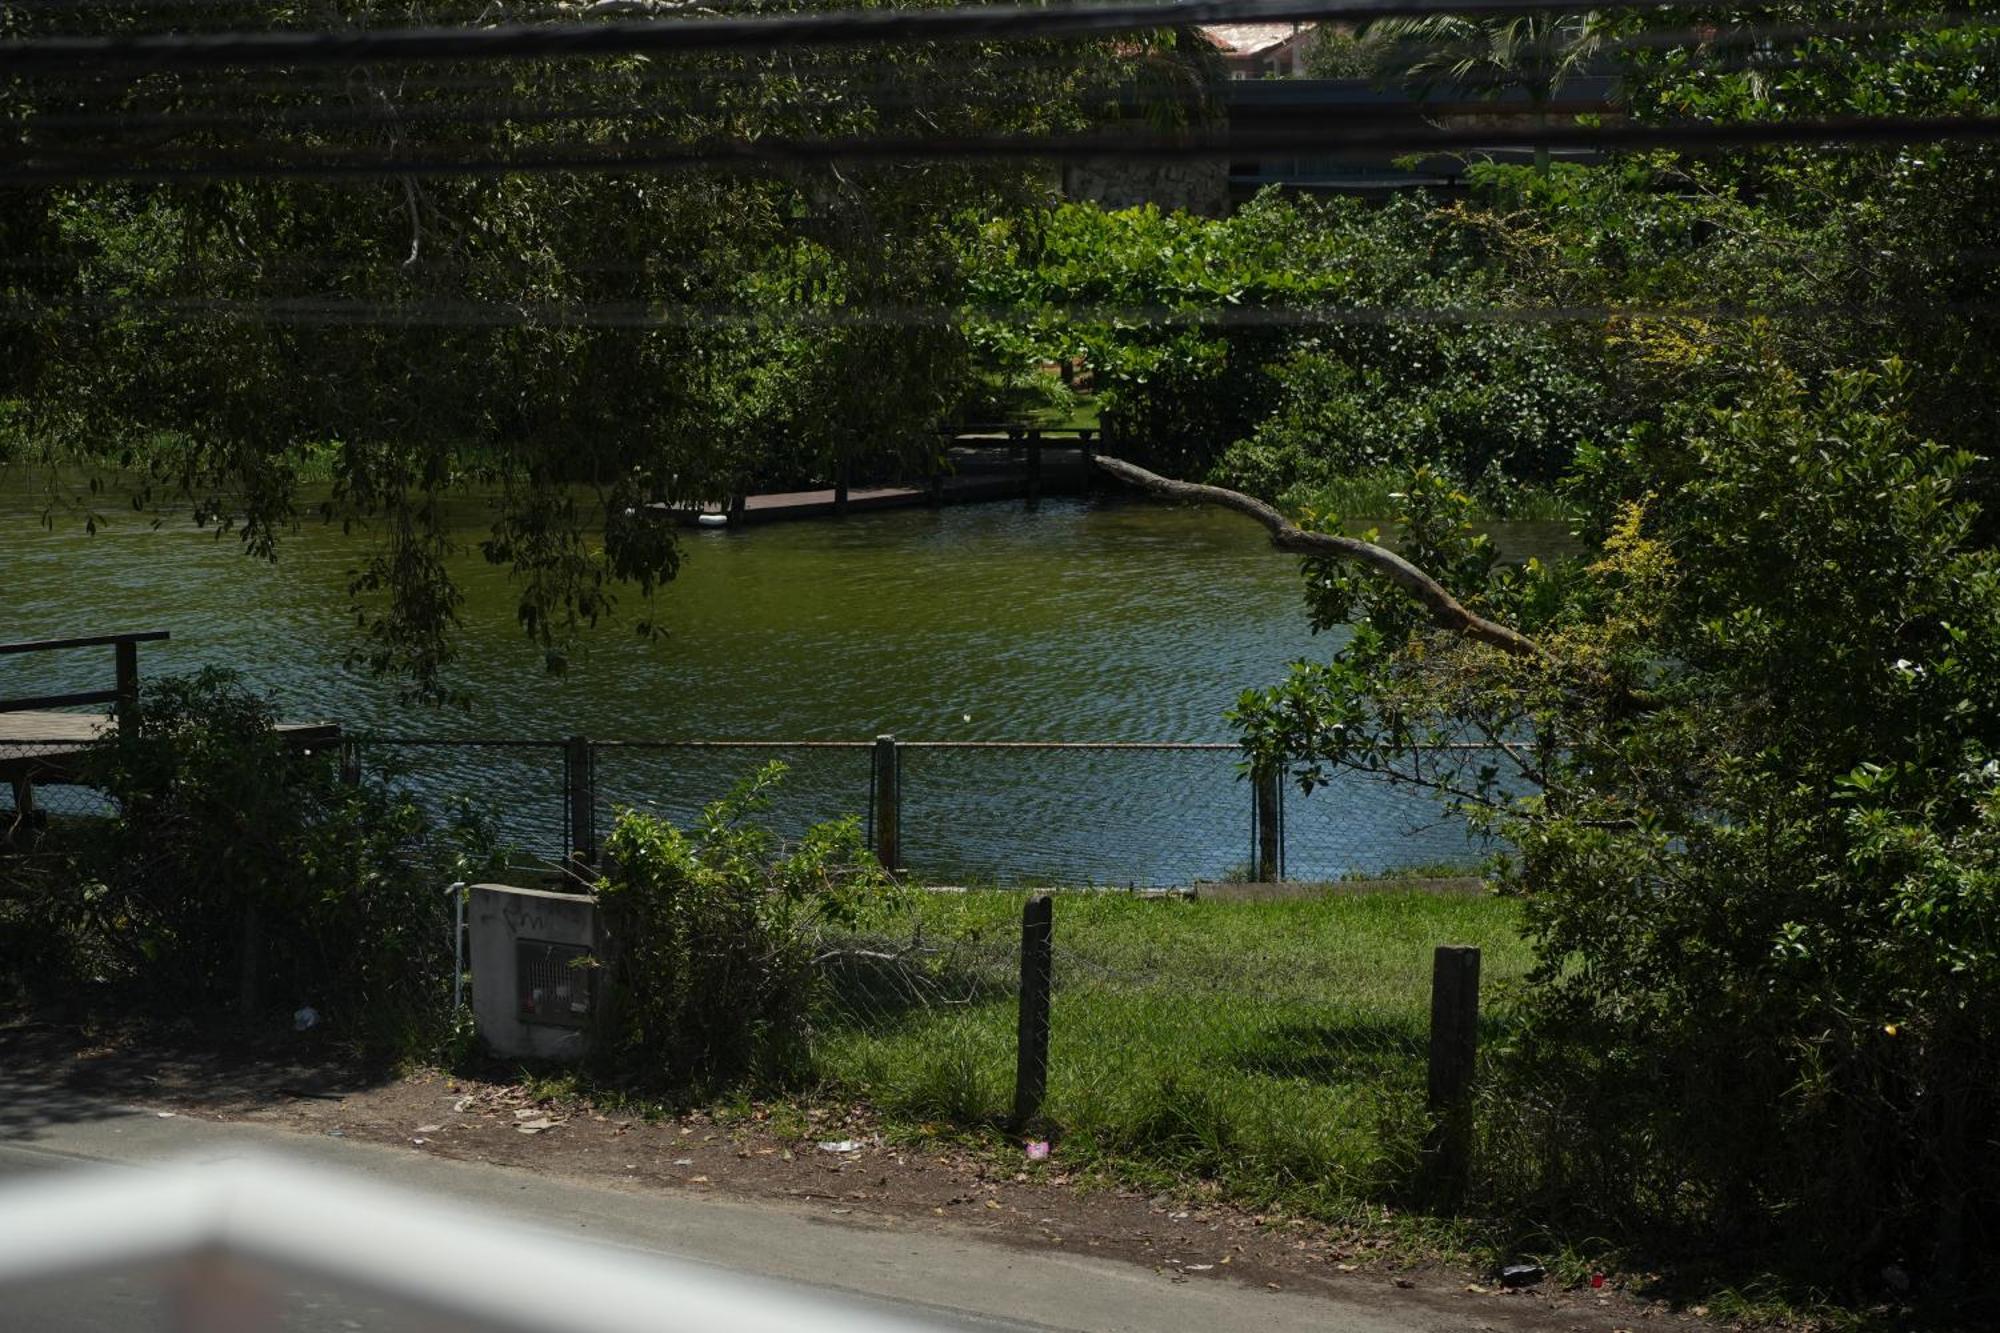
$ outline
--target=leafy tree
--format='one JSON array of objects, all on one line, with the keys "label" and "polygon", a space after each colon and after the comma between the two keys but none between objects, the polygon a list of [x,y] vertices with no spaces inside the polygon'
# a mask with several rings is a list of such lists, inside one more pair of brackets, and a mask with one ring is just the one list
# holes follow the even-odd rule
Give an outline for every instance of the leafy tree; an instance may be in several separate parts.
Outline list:
[{"label": "leafy tree", "polygon": [[[12,155],[31,161],[195,171],[189,181],[19,187],[0,197],[0,234],[27,262],[6,276],[20,355],[0,369],[0,396],[41,456],[132,468],[134,507],[183,498],[199,519],[236,530],[250,553],[271,557],[303,516],[378,527],[383,544],[353,581],[363,633],[357,658],[445,698],[459,596],[445,570],[455,540],[438,499],[451,488],[476,488],[494,502],[482,553],[515,574],[520,622],[560,668],[573,635],[613,614],[621,587],[649,595],[676,574],[678,545],[650,508],[868,468],[891,473],[929,458],[972,374],[954,308],[961,279],[945,224],[970,208],[990,213],[1046,198],[1046,179],[1033,167],[924,162],[850,168],[423,174],[425,163],[688,150],[717,139],[1075,129],[1120,100],[1128,67],[1104,65],[1097,42],[1031,42],[876,52],[825,48],[774,53],[261,71],[221,80],[162,71],[17,75],[4,86]],[[488,22],[485,6],[183,4],[7,12],[9,34],[280,25],[334,29],[404,22]],[[287,169],[360,159],[387,163],[379,174],[328,183]],[[331,467],[331,496],[301,502],[303,457]],[[1148,40],[1145,70],[1177,66],[1170,33]],[[87,523],[111,517],[82,499]]]},{"label": "leafy tree", "polygon": [[[1547,127],[1549,106],[1567,79],[1589,67],[1602,45],[1602,25],[1594,12],[1543,11],[1469,16],[1447,14],[1375,21],[1365,30],[1368,38],[1392,44],[1396,53],[1383,57],[1383,65],[1400,71],[1405,81],[1422,91],[1442,86],[1494,99],[1517,91],[1526,97],[1536,129]],[[1550,162],[1547,146],[1536,146],[1536,169],[1546,171]]]}]

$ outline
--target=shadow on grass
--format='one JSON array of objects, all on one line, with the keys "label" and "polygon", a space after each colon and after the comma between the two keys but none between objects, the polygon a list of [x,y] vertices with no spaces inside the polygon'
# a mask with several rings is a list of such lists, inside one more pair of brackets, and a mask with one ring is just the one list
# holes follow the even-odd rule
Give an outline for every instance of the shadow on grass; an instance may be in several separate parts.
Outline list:
[{"label": "shadow on grass", "polygon": [[1426,1053],[1426,1037],[1403,1024],[1381,1021],[1361,1021],[1345,1023],[1282,1023],[1260,1034],[1254,1042],[1237,1052],[1231,1065],[1244,1072],[1283,1078],[1299,1078],[1331,1085],[1390,1075],[1405,1075],[1421,1065]]}]

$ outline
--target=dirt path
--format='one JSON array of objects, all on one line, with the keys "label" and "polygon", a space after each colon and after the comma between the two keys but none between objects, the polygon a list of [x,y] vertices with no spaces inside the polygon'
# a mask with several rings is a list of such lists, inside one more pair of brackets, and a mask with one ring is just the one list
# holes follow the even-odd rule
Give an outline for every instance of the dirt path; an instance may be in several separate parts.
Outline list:
[{"label": "dirt path", "polygon": [[398,1146],[440,1158],[491,1163],[638,1191],[669,1191],[779,1202],[845,1225],[949,1232],[1027,1249],[1061,1249],[1146,1266],[1165,1283],[1233,1280],[1284,1291],[1370,1297],[1435,1311],[1441,1327],[1500,1330],[1636,1330],[1706,1322],[1636,1298],[1619,1283],[1565,1290],[1552,1281],[1510,1291],[1487,1275],[1439,1263],[1412,1264],[1388,1236],[1337,1230],[1296,1218],[1252,1213],[1224,1204],[1116,1188],[1069,1170],[1059,1150],[1041,1162],[1022,1151],[913,1146],[885,1140],[864,1107],[753,1106],[726,1121],[703,1112],[659,1120],[608,1112],[578,1101],[538,1100],[519,1084],[426,1073],[401,1077],[275,1050],[258,1052],[92,1045],[71,1029],[48,1025],[0,1027],[0,1139],[32,1137],[36,1124],[59,1121],[111,1100],[213,1120],[252,1122],[293,1132]]}]

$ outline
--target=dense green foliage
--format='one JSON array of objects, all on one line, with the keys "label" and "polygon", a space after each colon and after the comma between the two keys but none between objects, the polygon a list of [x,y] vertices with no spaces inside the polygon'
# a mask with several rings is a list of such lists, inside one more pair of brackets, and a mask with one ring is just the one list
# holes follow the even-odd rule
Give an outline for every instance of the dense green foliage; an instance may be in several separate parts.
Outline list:
[{"label": "dense green foliage", "polygon": [[[1530,634],[1540,651],[1512,657],[1443,634],[1402,594],[1319,561],[1305,569],[1314,622],[1357,626],[1341,651],[1242,701],[1245,740],[1311,785],[1336,764],[1391,773],[1467,809],[1503,839],[1502,881],[1523,899],[1541,961],[1486,1114],[1485,1197],[1493,1211],[1575,1235],[1671,1237],[1703,1253],[1733,1246],[1737,1263],[1778,1262],[1857,1297],[1883,1292],[1881,1271],[1917,1272],[1931,1294],[1983,1275],[2000,1239],[2000,1067],[2000,940],[1993,931],[2000,564],[1993,542],[1991,254],[2000,224],[1991,148],[1913,148],[1680,160],[1660,154],[1601,168],[1492,172],[1459,221],[1478,230],[1499,287],[1516,306],[1574,312],[1563,364],[1591,382],[1599,417],[1566,466],[1565,488],[1591,556],[1554,565],[1499,566],[1451,475],[1417,475],[1394,533],[1403,552],[1483,613]],[[1990,24],[1804,39],[1796,52],[1721,74],[1679,48],[1637,61],[1639,114],[1717,118],[2000,108]]]},{"label": "dense green foliage", "polygon": [[[1984,1275],[2000,1248],[2000,561],[1992,439],[2000,425],[2000,150],[1964,143],[1629,156],[1592,166],[1473,167],[1468,198],[1316,203],[1267,194],[1225,220],[1046,202],[1034,177],[937,165],[758,176],[578,174],[429,183],[75,187],[11,193],[0,218],[9,252],[37,256],[10,279],[9,439],[129,445],[154,478],[267,551],[291,518],[297,451],[334,442],[335,517],[385,519],[390,542],[359,576],[376,662],[436,688],[454,607],[434,497],[473,461],[503,494],[486,553],[522,574],[521,619],[551,644],[607,611],[612,584],[670,578],[677,549],[638,506],[727,493],[755,477],[816,478],[860,453],[911,458],[975,379],[1088,387],[1114,449],[1158,468],[1256,490],[1329,530],[1343,521],[1320,497],[1359,473],[1403,477],[1391,541],[1476,610],[1530,635],[1538,651],[1508,656],[1443,632],[1404,594],[1318,560],[1303,571],[1314,624],[1354,626],[1340,650],[1240,704],[1245,744],[1310,786],[1344,765],[1433,789],[1493,830],[1538,958],[1486,1100],[1476,1201],[1497,1215],[1571,1236],[1662,1237],[1827,1276],[1911,1271],[1936,1288]],[[747,825],[768,774],[684,833],[629,814],[612,840],[621,1058],[658,1078],[779,1077],[796,1067],[822,925],[852,923],[877,882],[850,822],[784,850]],[[2000,27],[1918,0],[1800,2],[1611,17],[1579,31],[1550,15],[1456,30],[1466,49],[1401,73],[1541,90],[1590,48],[1617,64],[1638,122],[2000,113]],[[77,933],[145,941],[188,985],[228,963],[227,923],[191,898],[196,854],[240,793],[257,828],[225,872],[231,909],[279,865],[315,866],[304,920],[373,939],[348,897],[402,835],[389,807],[370,836],[326,846],[351,801],[298,778],[266,793],[224,762],[209,796],[139,749],[110,784],[133,822],[171,834],[163,900],[126,843],[68,904]],[[619,115],[462,123],[426,142],[462,150],[627,142],[630,136],[883,130],[930,111],[849,94],[859,55],[830,53],[785,71],[739,60],[719,102],[642,62],[604,62]],[[1141,1081],[1061,1111],[1108,1153],[1167,1147],[1188,1170],[1226,1176],[1238,1152],[1275,1174],[1365,1168],[1370,1188],[1396,1175],[1399,1132],[1372,1158],[1258,1114],[1330,1106],[1322,1090],[1200,1083],[1168,1052]],[[856,1075],[914,1114],[982,1115],[1000,1030],[985,1017],[854,1045]],[[1074,63],[1024,87],[998,52],[951,56],[958,128],[1064,127],[1088,115]],[[1468,515],[1559,485],[1588,556],[1506,566]],[[400,143],[403,110],[463,111],[462,92],[421,79],[383,93],[398,115],[300,134],[292,149]],[[156,113],[197,108],[195,89],[143,81],[112,101]],[[318,982],[338,956],[311,931],[271,966]],[[502,74],[515,99],[560,107],[559,75],[530,67]],[[265,733],[223,709],[173,744]],[[594,547],[570,483],[594,484],[606,539]],[[1134,1011],[1109,1005],[1090,1020],[1104,1045]],[[1216,1022],[1178,1054],[1250,1038]],[[345,322],[357,303],[429,316]]]},{"label": "dense green foliage", "polygon": [[974,331],[981,347],[1002,364],[1073,363],[1087,368],[1110,443],[1122,455],[1178,474],[1212,472],[1224,482],[1293,502],[1354,471],[1430,463],[1484,487],[1500,504],[1517,485],[1553,482],[1602,416],[1592,348],[1559,327],[1485,319],[1510,294],[1509,275],[1480,219],[1406,196],[1376,208],[1354,200],[1295,201],[1271,191],[1224,220],[1163,213],[1149,207],[1113,212],[1078,204],[987,226],[973,244]]},{"label": "dense green foliage", "polygon": [[862,843],[859,821],[851,817],[813,827],[792,847],[752,819],[769,807],[771,791],[784,777],[784,765],[773,762],[702,811],[697,827],[685,832],[655,816],[629,810],[620,814],[605,847],[614,871],[598,887],[610,943],[613,1022],[604,1057],[622,1076],[657,1085],[682,1086],[746,1077],[771,1083],[795,1076],[807,1066],[813,1001],[826,973],[821,948],[826,928],[849,923],[874,900],[892,896],[893,887]]},{"label": "dense green foliage", "polygon": [[477,829],[440,829],[393,784],[342,781],[331,753],[306,753],[278,736],[269,705],[221,671],[149,682],[132,725],[110,735],[94,755],[96,780],[113,807],[106,816],[61,818],[31,846],[0,858],[0,879],[22,908],[18,940],[32,943],[39,956],[17,975],[95,982],[169,1012],[201,1014],[249,1003],[252,1024],[309,1004],[348,1040],[419,1051],[441,1037],[450,988],[449,909],[440,889],[482,863]]},{"label": "dense green foliage", "polygon": [[[484,554],[516,575],[519,620],[559,668],[574,634],[612,614],[621,586],[648,595],[678,569],[674,532],[644,506],[714,502],[749,489],[911,469],[936,455],[938,434],[978,386],[955,313],[959,266],[946,221],[1047,198],[1045,168],[941,161],[761,170],[422,172],[426,164],[684,153],[719,140],[1062,130],[1110,113],[1132,79],[1194,97],[1201,84],[1173,32],[1107,67],[1098,41],[796,51],[271,71],[219,80],[164,71],[13,76],[0,89],[14,152],[38,163],[129,164],[141,178],[13,188],[0,195],[8,356],[0,357],[0,398],[34,455],[136,468],[135,507],[182,502],[268,556],[301,514],[299,458],[324,459],[333,483],[324,517],[379,527],[380,552],[354,575],[363,663],[403,676],[420,695],[445,695],[460,595],[445,566],[453,541],[436,502],[448,488],[476,483],[495,503]],[[326,29],[491,21],[486,6],[155,4],[7,11],[0,34],[286,26]],[[303,163],[385,162],[375,172],[331,181],[291,173]],[[184,169],[193,177],[150,184],[144,174]]]}]

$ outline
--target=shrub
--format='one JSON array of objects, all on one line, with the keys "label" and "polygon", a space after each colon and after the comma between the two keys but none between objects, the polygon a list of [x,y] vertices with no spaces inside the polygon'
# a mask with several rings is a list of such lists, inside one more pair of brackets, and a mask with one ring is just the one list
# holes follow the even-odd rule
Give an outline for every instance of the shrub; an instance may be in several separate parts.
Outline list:
[{"label": "shrub", "polygon": [[865,847],[856,817],[817,824],[790,846],[750,818],[765,811],[787,768],[775,761],[759,770],[705,809],[690,832],[641,811],[621,811],[606,844],[613,871],[598,887],[610,943],[613,977],[613,1035],[607,1056],[640,1082],[681,1086],[743,1078],[781,1082],[803,1070],[824,931],[853,923],[864,906],[895,888]]},{"label": "shrub", "polygon": [[[1809,381],[1766,358],[1753,334],[1709,401],[1690,401],[1586,460],[1578,478],[1602,551],[1588,567],[1499,569],[1432,490],[1411,489],[1406,549],[1477,605],[1535,635],[1540,654],[1508,660],[1443,636],[1401,596],[1316,566],[1311,590],[1320,619],[1366,621],[1331,664],[1299,669],[1284,689],[1247,697],[1239,715],[1257,748],[1294,757],[1308,782],[1335,764],[1394,771],[1480,811],[1517,851],[1499,879],[1521,897],[1540,960],[1488,1125],[1500,1145],[1489,1193],[1504,1214],[1677,1237],[1693,1245],[1874,1273],[1888,1262],[1953,1277],[2000,1236],[2000,1182],[1990,1146],[2000,1132],[2000,757],[2000,554],[1976,541],[1980,515],[1960,489],[1973,460],[1911,431],[1900,366]],[[1414,750],[1423,741],[1478,738],[1509,741],[1451,766]]]},{"label": "shrub", "polygon": [[450,974],[450,944],[441,885],[464,874],[457,846],[437,831],[408,797],[382,782],[344,782],[330,752],[307,753],[278,735],[270,703],[240,686],[232,672],[209,670],[147,683],[131,725],[108,736],[95,757],[97,783],[116,807],[112,817],[55,828],[37,865],[42,889],[32,908],[42,929],[65,942],[73,963],[177,1009],[215,1007],[242,1001],[318,1008],[331,1026],[365,1043],[422,1040],[442,1029]]}]

